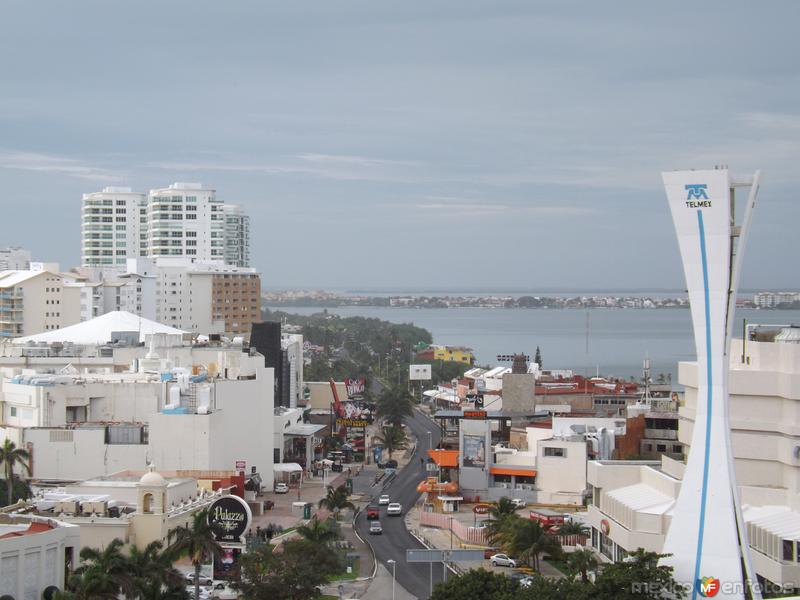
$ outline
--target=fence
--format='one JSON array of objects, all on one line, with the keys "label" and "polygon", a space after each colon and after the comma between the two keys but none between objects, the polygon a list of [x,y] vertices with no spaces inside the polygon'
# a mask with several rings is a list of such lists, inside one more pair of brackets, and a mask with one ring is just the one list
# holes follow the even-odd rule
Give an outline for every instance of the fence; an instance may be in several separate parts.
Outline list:
[{"label": "fence", "polygon": [[460,522],[457,518],[444,514],[428,512],[420,512],[420,524],[424,526],[433,527],[449,530],[452,528],[452,533],[465,542],[480,545],[488,545],[485,528],[477,528],[467,526]]},{"label": "fence", "polygon": [[587,545],[588,537],[587,535],[579,534],[575,534],[571,535],[559,535],[553,536],[558,540],[562,547],[574,547],[579,545],[584,547]]}]

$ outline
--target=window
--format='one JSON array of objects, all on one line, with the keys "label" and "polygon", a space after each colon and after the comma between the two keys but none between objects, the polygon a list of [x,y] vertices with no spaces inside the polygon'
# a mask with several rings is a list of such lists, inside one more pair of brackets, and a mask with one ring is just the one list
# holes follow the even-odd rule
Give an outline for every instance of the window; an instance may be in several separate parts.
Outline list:
[{"label": "window", "polygon": [[666,452],[666,445],[664,444],[657,444],[656,448],[657,450],[657,452]]},{"label": "window", "polygon": [[10,408],[10,416],[12,417],[16,417],[17,415],[17,408],[13,406],[11,407]]},{"label": "window", "polygon": [[782,560],[787,561],[794,561],[794,545],[795,545],[793,540],[788,540],[784,539],[782,542],[783,557]]},{"label": "window", "polygon": [[673,445],[672,448],[672,452],[675,453],[682,453],[682,446],[680,445]]},{"label": "window", "polygon": [[566,449],[558,447],[544,447],[544,456],[553,457],[566,457]]},{"label": "window", "polygon": [[196,216],[196,214],[188,213],[187,213],[186,215],[186,219],[190,220],[198,218]]},{"label": "window", "polygon": [[197,236],[197,232],[195,231],[186,231],[185,233],[186,237],[195,237]]}]

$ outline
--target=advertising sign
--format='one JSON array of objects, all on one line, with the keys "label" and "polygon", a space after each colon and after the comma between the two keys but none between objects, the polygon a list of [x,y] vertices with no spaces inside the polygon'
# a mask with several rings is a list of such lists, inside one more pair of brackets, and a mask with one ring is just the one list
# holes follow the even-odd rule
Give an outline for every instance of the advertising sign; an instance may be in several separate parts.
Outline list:
[{"label": "advertising sign", "polygon": [[235,462],[235,468],[238,472],[239,471],[246,469],[246,461],[242,460],[238,460],[236,461]]},{"label": "advertising sign", "polygon": [[488,514],[490,509],[490,505],[486,504],[476,504],[473,508],[473,512],[476,514],[481,515]]},{"label": "advertising sign", "polygon": [[474,410],[470,411],[463,411],[463,418],[468,419],[477,419],[484,420],[488,417],[486,411],[480,410]]},{"label": "advertising sign", "polygon": [[252,517],[251,510],[245,501],[236,495],[228,495],[220,498],[213,502],[209,508],[208,515],[208,522],[217,541],[221,543],[241,543],[241,538],[251,525]]},{"label": "advertising sign", "polygon": [[363,377],[353,379],[345,379],[344,381],[347,394],[348,398],[353,398],[357,396],[362,396],[365,392],[365,378]]},{"label": "advertising sign", "polygon": [[354,400],[339,402],[337,416],[346,419],[352,419],[372,421],[372,412],[366,402]]},{"label": "advertising sign", "polygon": [[411,364],[409,367],[409,380],[414,381],[427,381],[432,379],[431,365],[427,364]]},{"label": "advertising sign", "polygon": [[367,426],[371,421],[361,419],[336,418],[336,427],[347,427],[349,428],[354,427],[363,428]]},{"label": "advertising sign", "polygon": [[463,467],[478,467],[480,468],[485,466],[485,437],[482,435],[463,435],[463,448],[464,452],[463,459]]},{"label": "advertising sign", "polygon": [[241,549],[237,548],[224,548],[219,556],[215,556],[213,562],[213,578],[222,580],[226,579],[230,579],[241,553]]}]

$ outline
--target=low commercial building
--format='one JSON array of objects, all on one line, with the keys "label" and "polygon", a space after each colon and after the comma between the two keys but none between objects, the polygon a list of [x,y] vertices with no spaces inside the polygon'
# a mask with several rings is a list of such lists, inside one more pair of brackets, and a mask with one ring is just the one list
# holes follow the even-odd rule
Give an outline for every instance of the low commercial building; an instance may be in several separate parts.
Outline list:
[{"label": "low commercial building", "polygon": [[[795,416],[800,410],[800,337],[793,327],[771,334],[772,341],[751,341],[733,340],[730,355],[729,403],[732,445],[737,480],[754,568],[763,583],[800,588],[800,555],[797,548],[800,529],[800,435]],[[589,511],[593,547],[608,560],[619,560],[638,547],[660,552],[671,520],[671,512],[681,484],[684,463],[662,455],[661,461],[598,461],[589,463],[588,480],[592,490],[592,502]],[[697,363],[682,361],[679,365],[679,381],[685,388],[685,404],[681,406],[678,441],[689,449],[697,399]],[[758,337],[765,339],[769,335],[763,331]]]},{"label": "low commercial building", "polygon": [[41,599],[46,589],[65,591],[68,576],[77,563],[80,544],[79,527],[54,518],[25,514],[0,514],[0,590],[12,598],[27,599]]}]

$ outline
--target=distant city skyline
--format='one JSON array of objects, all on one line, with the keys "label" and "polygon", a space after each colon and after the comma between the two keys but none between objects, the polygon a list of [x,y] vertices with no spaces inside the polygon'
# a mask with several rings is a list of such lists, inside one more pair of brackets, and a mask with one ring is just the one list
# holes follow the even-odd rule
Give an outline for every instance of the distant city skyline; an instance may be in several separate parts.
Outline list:
[{"label": "distant city skyline", "polygon": [[743,270],[742,290],[793,290],[800,286],[794,265],[800,250],[795,174],[800,148],[800,84],[796,62],[800,44],[794,32],[800,6],[787,1],[760,6],[756,15],[748,4],[652,5],[626,1],[607,6],[583,1],[554,4],[462,2],[380,4],[363,1],[332,4],[263,2],[235,5],[179,1],[152,8],[140,4],[113,5],[95,0],[73,5],[14,4],[5,9],[8,30],[1,40],[0,178],[6,218],[0,220],[0,244],[29,247],[35,260],[57,261],[67,268],[81,263],[81,196],[113,185],[145,192],[179,181],[201,182],[226,203],[240,204],[251,219],[251,265],[261,270],[265,289],[461,289],[468,285],[489,289],[682,289],[683,279],[678,251],[659,172],[727,164],[735,174],[763,169],[763,182]]}]

